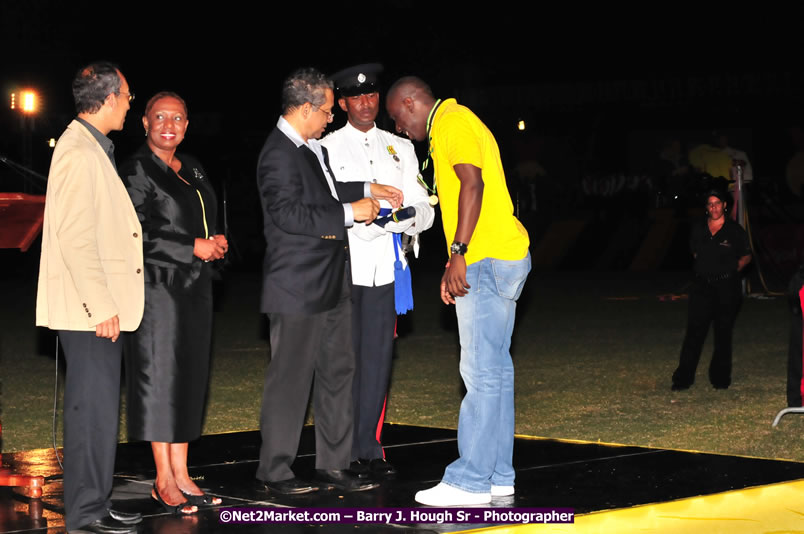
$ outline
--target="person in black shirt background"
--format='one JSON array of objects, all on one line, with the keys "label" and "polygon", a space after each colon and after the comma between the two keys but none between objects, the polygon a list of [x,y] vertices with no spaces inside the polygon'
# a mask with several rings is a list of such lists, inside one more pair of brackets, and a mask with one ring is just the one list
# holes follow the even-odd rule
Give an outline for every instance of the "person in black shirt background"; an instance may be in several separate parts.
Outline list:
[{"label": "person in black shirt background", "polygon": [[690,240],[691,251],[694,257],[694,280],[690,292],[687,328],[681,351],[679,365],[673,374],[671,389],[675,391],[687,389],[694,383],[696,369],[710,324],[714,324],[714,350],[709,369],[709,380],[716,389],[727,389],[731,382],[732,352],[732,331],[742,298],[739,272],[751,261],[751,252],[746,232],[740,225],[725,216],[730,195],[726,189],[714,188],[705,195],[707,218],[693,225]]}]

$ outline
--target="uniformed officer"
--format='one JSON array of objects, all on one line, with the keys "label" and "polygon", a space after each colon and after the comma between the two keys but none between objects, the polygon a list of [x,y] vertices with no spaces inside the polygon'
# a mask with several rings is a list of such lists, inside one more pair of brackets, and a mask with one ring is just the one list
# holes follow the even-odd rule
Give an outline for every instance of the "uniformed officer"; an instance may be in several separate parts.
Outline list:
[{"label": "uniformed officer", "polygon": [[[399,222],[390,222],[385,226],[357,224],[348,230],[351,258],[353,289],[353,338],[356,366],[353,384],[354,430],[351,468],[359,473],[377,476],[389,476],[395,474],[393,466],[385,460],[380,435],[390,374],[396,316],[412,308],[412,297],[409,293],[409,268],[401,248],[401,233],[413,236],[431,227],[435,213],[429,202],[428,194],[419,177],[419,166],[412,143],[408,140],[376,127],[375,122],[379,109],[378,76],[383,66],[375,63],[353,66],[332,75],[339,96],[338,105],[348,115],[346,125],[324,138],[321,143],[328,149],[332,171],[338,181],[366,181],[395,186],[404,192],[404,206],[415,206],[415,216]],[[380,216],[390,213],[390,204],[382,200]],[[408,293],[395,297],[395,290]]]}]

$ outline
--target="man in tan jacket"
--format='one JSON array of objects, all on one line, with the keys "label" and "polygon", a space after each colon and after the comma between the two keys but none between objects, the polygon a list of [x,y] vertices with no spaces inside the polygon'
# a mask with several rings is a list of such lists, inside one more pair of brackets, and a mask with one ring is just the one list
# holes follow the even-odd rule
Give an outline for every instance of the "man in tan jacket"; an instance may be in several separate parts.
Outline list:
[{"label": "man in tan jacket", "polygon": [[67,364],[64,404],[64,499],[67,531],[80,530],[117,534],[133,531],[141,516],[113,510],[110,500],[118,431],[122,343],[116,343],[121,331],[133,331],[138,327],[143,314],[144,292],[141,226],[127,192],[116,171],[112,143],[106,136],[111,130],[121,130],[133,96],[122,73],[111,63],[94,63],[78,71],[72,86],[78,116],[61,136],[53,153],[47,188],[37,300],[36,324],[57,331]]}]

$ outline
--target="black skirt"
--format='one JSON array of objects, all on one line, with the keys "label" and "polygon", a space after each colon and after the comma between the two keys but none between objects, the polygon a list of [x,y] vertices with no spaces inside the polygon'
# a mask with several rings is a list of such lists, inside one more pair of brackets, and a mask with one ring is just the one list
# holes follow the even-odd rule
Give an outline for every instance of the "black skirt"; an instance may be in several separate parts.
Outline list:
[{"label": "black skirt", "polygon": [[212,318],[211,269],[205,264],[199,277],[191,282],[165,279],[157,283],[146,283],[144,316],[140,328],[127,336],[125,355],[126,370],[128,435],[132,439],[161,442],[179,443],[192,441],[200,436],[208,384]]}]

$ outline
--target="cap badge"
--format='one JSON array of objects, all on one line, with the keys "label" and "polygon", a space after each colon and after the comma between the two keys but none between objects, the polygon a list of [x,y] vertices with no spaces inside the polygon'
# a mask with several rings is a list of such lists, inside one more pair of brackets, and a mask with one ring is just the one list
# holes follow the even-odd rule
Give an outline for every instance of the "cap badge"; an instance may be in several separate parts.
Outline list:
[{"label": "cap badge", "polygon": [[362,84],[363,83],[367,80],[366,75],[363,73],[359,73],[357,77],[358,82]]}]

